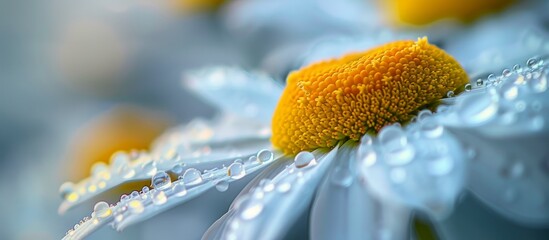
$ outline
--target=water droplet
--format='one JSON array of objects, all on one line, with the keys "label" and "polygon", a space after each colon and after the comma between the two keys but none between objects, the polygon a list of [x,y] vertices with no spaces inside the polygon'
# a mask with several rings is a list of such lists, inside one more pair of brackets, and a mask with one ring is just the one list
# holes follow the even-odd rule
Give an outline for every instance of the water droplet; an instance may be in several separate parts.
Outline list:
[{"label": "water droplet", "polygon": [[519,94],[519,89],[517,85],[513,82],[511,81],[507,81],[501,86],[500,91],[502,97],[510,101],[516,99]]},{"label": "water droplet", "polygon": [[374,165],[377,161],[377,156],[376,151],[371,148],[367,148],[369,149],[364,149],[361,153],[359,157],[359,159],[362,159],[364,168],[365,167],[370,167]]},{"label": "water droplet", "polygon": [[427,164],[429,173],[435,176],[441,176],[446,175],[452,171],[454,164],[454,163],[453,159],[449,156],[445,154],[444,154],[429,160]]},{"label": "water droplet", "polygon": [[142,193],[145,194],[147,194],[149,191],[150,190],[148,186],[144,186],[142,189]]},{"label": "water droplet", "polygon": [[383,147],[390,150],[397,148],[401,148],[407,144],[407,138],[405,134],[400,127],[392,126],[387,126],[382,129],[378,136],[378,139]]},{"label": "water droplet", "polygon": [[350,187],[353,182],[353,176],[351,172],[348,168],[344,167],[341,167],[337,166],[333,171],[331,174],[331,182],[336,185],[343,187]]},{"label": "water droplet", "polygon": [[157,170],[156,166],[156,162],[152,160],[150,160],[150,161],[142,165],[142,171],[146,173],[147,175],[151,176],[155,174]]},{"label": "water droplet", "polygon": [[161,205],[167,202],[167,197],[164,191],[154,191],[152,195],[152,200],[155,205]]},{"label": "water droplet", "polygon": [[171,179],[169,175],[165,172],[163,171],[159,171],[153,176],[151,180],[152,184],[152,187],[159,190],[164,190],[170,187],[171,185]]},{"label": "water droplet", "polygon": [[311,153],[307,151],[302,151],[295,156],[294,161],[296,167],[298,168],[302,168],[306,167],[310,165],[312,166],[316,164],[315,156]]},{"label": "water droplet", "polygon": [[492,98],[491,94],[477,94],[475,95],[471,95],[464,97],[457,107],[457,113],[462,121],[468,124],[478,124],[486,122],[493,119],[496,115],[498,108],[497,101]]},{"label": "water droplet", "polygon": [[183,173],[183,166],[180,164],[175,165],[172,169],[172,172],[178,175],[181,175],[179,174]]},{"label": "water droplet", "polygon": [[120,201],[121,202],[127,202],[125,201],[129,200],[129,196],[125,194],[123,194],[122,196],[121,194]]},{"label": "water droplet", "polygon": [[269,150],[264,149],[264,150],[259,151],[257,154],[257,160],[261,163],[268,162],[272,160],[273,160],[274,154]]},{"label": "water droplet", "polygon": [[367,134],[363,135],[360,141],[361,145],[371,145],[373,144],[373,140],[372,136],[371,136]]},{"label": "water droplet", "polygon": [[133,191],[130,195],[130,196],[132,199],[135,198],[139,197],[139,192],[135,191]]},{"label": "water droplet", "polygon": [[109,217],[112,213],[112,211],[110,207],[109,208],[109,204],[103,201],[96,203],[94,207],[94,216],[101,219],[104,218]]},{"label": "water droplet", "polygon": [[259,215],[262,211],[263,209],[263,205],[260,201],[254,200],[250,200],[246,207],[241,213],[241,218],[245,220],[249,220],[253,219]]},{"label": "water droplet", "polygon": [[135,171],[131,166],[127,165],[123,165],[119,167],[117,173],[123,177],[123,178],[127,179],[133,177],[135,175]]},{"label": "water droplet", "polygon": [[98,162],[94,164],[91,169],[92,176],[98,179],[107,180],[109,180],[111,177],[108,167],[105,163],[101,162]]},{"label": "water droplet", "polygon": [[254,156],[250,156],[246,162],[247,165],[252,165],[258,163],[260,163],[255,155]]},{"label": "water droplet", "polygon": [[508,69],[504,69],[502,72],[502,76],[505,77],[509,77],[512,73],[512,71]]},{"label": "water droplet", "polygon": [[476,86],[479,87],[483,86],[484,82],[482,79],[477,79],[476,82]]},{"label": "water droplet", "polygon": [[501,175],[506,178],[513,179],[519,178],[523,176],[524,176],[526,169],[525,165],[521,162],[519,161],[515,161],[503,167],[501,171]]},{"label": "water droplet", "polygon": [[59,192],[62,198],[68,200],[67,197],[72,193],[74,193],[74,184],[71,182],[66,182],[62,184],[59,189]]},{"label": "water droplet", "polygon": [[234,179],[239,179],[245,176],[246,172],[243,164],[241,163],[235,162],[230,165],[227,170],[227,175]]},{"label": "water droplet", "polygon": [[125,166],[129,164],[129,159],[130,159],[128,154],[124,152],[120,151],[115,153],[111,156],[110,163],[111,167],[114,171],[119,172],[119,169],[123,166]]},{"label": "water droplet", "polygon": [[406,180],[407,174],[406,170],[402,168],[395,168],[390,171],[390,177],[393,182],[398,184],[402,183]]},{"label": "water droplet", "polygon": [[522,67],[518,64],[517,64],[513,66],[513,71],[517,73],[521,73],[522,71]]},{"label": "water droplet", "polygon": [[268,181],[270,182],[266,183],[263,187],[263,191],[266,192],[270,192],[274,190],[275,186],[272,182]]},{"label": "water droplet", "polygon": [[421,123],[421,127],[420,127],[422,135],[429,138],[437,138],[443,135],[444,129],[442,125],[437,122],[433,119],[427,119]]},{"label": "water droplet", "polygon": [[218,191],[223,192],[227,191],[229,187],[229,182],[227,181],[222,180],[222,181],[217,182],[215,186]]},{"label": "water droplet", "polygon": [[448,98],[451,98],[455,96],[455,93],[452,91],[448,91],[446,95]]},{"label": "water droplet", "polygon": [[432,116],[432,112],[430,110],[426,109],[423,110],[422,110],[418,113],[417,117],[418,121],[422,121]]},{"label": "water droplet", "polygon": [[188,168],[180,179],[184,181],[186,185],[195,185],[201,183],[203,180],[200,171],[194,168]]},{"label": "water droplet", "polygon": [[549,76],[549,71],[547,71],[539,77],[538,78],[534,78],[528,81],[529,88],[533,91],[538,93],[545,92],[547,89],[547,84]]},{"label": "water droplet", "polygon": [[527,60],[527,66],[531,69],[536,69],[540,66],[542,65],[542,61],[541,61],[536,58],[531,58]]},{"label": "water droplet", "polygon": [[280,193],[284,193],[290,191],[292,186],[291,187],[291,183],[285,182],[283,182],[277,185],[277,191],[282,192]]},{"label": "water droplet", "polygon": [[469,92],[470,91],[472,90],[472,85],[469,83],[467,83],[464,87],[465,91]]},{"label": "water droplet", "polygon": [[187,194],[187,190],[185,184],[186,183],[182,181],[178,181],[173,184],[173,191],[175,196],[177,197],[181,197]]},{"label": "water droplet", "polygon": [[524,101],[520,100],[522,101],[517,101],[515,104],[515,110],[518,112],[522,112],[526,110],[527,105]]},{"label": "water droplet", "polygon": [[144,206],[142,202],[142,201],[135,199],[137,200],[132,200],[128,203],[128,207],[131,213],[138,214],[143,212],[144,210]]}]

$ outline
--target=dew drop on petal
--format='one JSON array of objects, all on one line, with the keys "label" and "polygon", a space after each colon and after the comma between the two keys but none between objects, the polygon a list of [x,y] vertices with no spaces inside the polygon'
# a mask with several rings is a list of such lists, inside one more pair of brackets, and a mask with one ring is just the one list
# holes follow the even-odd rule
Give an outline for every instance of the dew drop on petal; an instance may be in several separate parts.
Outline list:
[{"label": "dew drop on petal", "polygon": [[151,182],[153,188],[160,190],[164,190],[170,187],[171,185],[171,179],[169,175],[165,172],[163,171],[159,171],[152,177]]},{"label": "dew drop on petal", "polygon": [[336,167],[331,174],[331,182],[336,185],[338,186],[345,187],[349,187],[353,182],[353,176],[351,172],[348,168],[342,167]]},{"label": "dew drop on petal", "polygon": [[[74,184],[71,182],[66,182],[62,184],[59,189],[59,192],[62,198],[66,200],[71,201],[69,196],[72,194],[76,194],[74,190]],[[74,201],[76,201],[75,199]]]},{"label": "dew drop on petal", "polygon": [[98,162],[94,164],[91,169],[92,176],[98,179],[107,180],[109,180],[111,177],[110,172],[107,165],[105,163],[101,162]]},{"label": "dew drop on petal", "polygon": [[123,178],[127,179],[133,177],[135,175],[135,171],[132,167],[127,164],[127,165],[120,166],[120,168],[118,168],[118,174],[122,176]]},{"label": "dew drop on petal", "polygon": [[127,202],[125,201],[129,200],[129,196],[125,194],[123,194],[122,196],[121,194],[120,201],[121,202]]},{"label": "dew drop on petal", "polygon": [[496,100],[494,100],[490,94],[477,94],[465,97],[461,103],[457,108],[457,113],[460,119],[464,122],[468,124],[478,124],[486,122],[494,118],[498,110],[498,106]]},{"label": "dew drop on petal", "polygon": [[245,220],[251,220],[258,216],[263,210],[263,205],[260,201],[256,200],[249,200],[251,201],[241,213],[241,218]]},{"label": "dew drop on petal", "polygon": [[362,159],[364,168],[365,167],[369,167],[374,165],[377,161],[377,155],[375,151],[371,148],[370,148],[363,151],[361,156],[360,156]]},{"label": "dew drop on petal", "polygon": [[183,166],[180,164],[178,164],[174,166],[171,171],[176,174],[179,175],[182,173],[183,173]]},{"label": "dew drop on petal", "polygon": [[135,191],[134,191],[130,194],[130,198],[133,198],[131,199],[139,197],[139,192]]},{"label": "dew drop on petal", "polygon": [[142,193],[145,194],[147,194],[149,191],[150,190],[148,186],[144,186],[142,189]]},{"label": "dew drop on petal", "polygon": [[371,136],[367,134],[363,135],[360,141],[361,145],[371,145],[373,144],[373,140],[372,136]]},{"label": "dew drop on petal", "polygon": [[243,164],[238,162],[234,162],[228,167],[227,171],[227,175],[232,178],[235,179],[239,179],[245,176],[246,172]]},{"label": "dew drop on petal", "polygon": [[545,71],[542,75],[537,78],[530,79],[528,83],[530,89],[535,92],[539,93],[544,92],[547,90],[547,84],[549,76],[549,71]]},{"label": "dew drop on petal", "polygon": [[294,161],[296,167],[299,168],[303,168],[308,166],[311,165],[311,166],[316,164],[315,156],[311,153],[307,151],[302,151],[295,156]]},{"label": "dew drop on petal", "polygon": [[291,183],[287,182],[283,182],[277,185],[277,191],[283,193],[289,192],[290,191],[292,187]]},{"label": "dew drop on petal", "polygon": [[128,203],[128,207],[130,211],[131,212],[137,214],[142,213],[144,210],[144,206],[141,200],[140,200],[134,199],[136,200],[132,200]]},{"label": "dew drop on petal", "polygon": [[257,160],[261,163],[267,162],[272,160],[274,156],[274,154],[269,150],[265,149],[260,151],[257,153]]},{"label": "dew drop on petal", "polygon": [[152,200],[155,205],[161,205],[167,202],[167,197],[164,191],[154,191],[152,195]]},{"label": "dew drop on petal", "polygon": [[109,208],[109,204],[103,201],[96,203],[94,207],[94,216],[101,219],[104,218],[109,217],[112,213],[112,211],[110,207]]},{"label": "dew drop on petal", "polygon": [[425,137],[432,138],[437,138],[443,135],[444,129],[441,125],[434,120],[432,119],[427,119],[421,122],[421,132]]},{"label": "dew drop on petal", "polygon": [[183,180],[184,183],[188,185],[193,185],[201,183],[203,180],[202,176],[199,170],[198,170],[194,168],[188,168],[180,179]]},{"label": "dew drop on petal", "polygon": [[215,186],[218,191],[223,192],[227,191],[229,187],[229,182],[224,180],[217,182]]},{"label": "dew drop on petal", "polygon": [[397,149],[402,147],[406,145],[407,143],[407,138],[405,134],[401,128],[396,126],[389,126],[382,128],[378,136],[378,139],[382,147],[389,150]]},{"label": "dew drop on petal", "polygon": [[184,182],[182,181],[178,181],[173,184],[173,188],[172,189],[174,193],[174,196],[179,197],[181,197],[187,194],[187,190]]},{"label": "dew drop on petal", "polygon": [[499,90],[503,98],[507,99],[507,100],[511,101],[517,98],[519,94],[519,88],[514,82],[508,81],[504,83]]},{"label": "dew drop on petal", "polygon": [[151,160],[151,161],[148,162],[142,165],[142,170],[148,175],[153,175],[155,174],[157,170],[156,166],[156,162]]}]

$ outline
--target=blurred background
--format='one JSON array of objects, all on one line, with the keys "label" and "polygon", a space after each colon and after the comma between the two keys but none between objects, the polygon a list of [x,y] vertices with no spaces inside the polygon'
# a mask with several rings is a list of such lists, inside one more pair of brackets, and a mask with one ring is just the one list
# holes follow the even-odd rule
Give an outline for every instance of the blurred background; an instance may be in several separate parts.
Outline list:
[{"label": "blurred background", "polygon": [[[147,149],[151,142],[166,129],[198,117],[212,117],[217,111],[181,87],[181,77],[186,71],[206,66],[225,65],[264,71],[283,83],[288,72],[308,63],[355,49],[364,49],[390,40],[428,35],[431,41],[454,55],[470,73],[481,74],[499,71],[510,64],[542,52],[549,53],[549,1],[475,0],[393,0],[387,1],[361,0],[128,0],[21,0],[17,1],[0,1],[0,181],[0,211],[0,239],[59,239],[84,216],[91,212],[92,205],[79,207],[63,216],[58,215],[57,208],[61,200],[57,189],[64,181],[77,181],[88,176],[91,165],[100,161],[107,162],[111,154],[118,150]],[[242,185],[234,187],[223,197],[217,192],[208,193],[200,205],[197,200],[126,230],[122,235],[106,227],[91,239],[151,239],[157,237],[179,237],[183,233],[190,239],[197,239],[212,222],[224,212]],[[534,240],[548,233],[547,229],[520,226],[502,219],[472,200],[466,204],[482,209],[478,211],[464,210],[448,221],[457,221],[477,215],[477,219],[489,219],[479,226],[467,226],[474,235],[467,239],[479,239],[492,229],[505,227],[514,236],[531,236]]]}]

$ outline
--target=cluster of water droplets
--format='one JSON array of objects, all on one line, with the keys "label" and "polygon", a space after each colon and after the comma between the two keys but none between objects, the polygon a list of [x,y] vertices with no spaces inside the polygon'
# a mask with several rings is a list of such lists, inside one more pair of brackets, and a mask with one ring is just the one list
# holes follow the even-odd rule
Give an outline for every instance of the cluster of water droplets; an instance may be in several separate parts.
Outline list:
[{"label": "cluster of water droplets", "polygon": [[[305,151],[299,153],[292,159],[280,159],[274,164],[262,172],[234,201],[228,213],[208,230],[203,239],[255,239],[262,238],[273,239],[280,238],[307,207],[315,192],[315,187],[323,177],[337,150],[327,154],[325,150],[320,150],[313,153]],[[262,228],[268,221],[269,229]]]},{"label": "cluster of water droplets", "polygon": [[463,188],[465,183],[467,161],[462,151],[462,147],[456,140],[454,136],[450,133],[434,118],[429,110],[423,110],[418,115],[415,121],[404,127],[397,124],[384,127],[375,139],[368,135],[362,137],[357,156],[359,168],[374,195],[387,201],[396,201],[403,205],[426,211],[436,217],[444,217],[452,208],[454,201]]},{"label": "cluster of water droplets", "polygon": [[108,165],[101,162],[96,163],[92,168],[90,177],[77,183],[66,182],[60,188],[60,194],[64,200],[59,209],[60,214],[72,207],[101,193],[127,182],[149,179],[159,171],[172,172],[180,175],[184,169],[192,167],[203,170],[222,164],[230,164],[234,159],[247,157],[258,149],[271,146],[268,140],[270,132],[264,131],[264,127],[252,126],[250,132],[242,131],[242,134],[222,129],[241,129],[241,123],[232,117],[226,117],[211,121],[195,120],[185,125],[170,131],[159,138],[150,152],[144,151],[118,152],[113,154]]},{"label": "cluster of water droplets", "polygon": [[549,182],[549,150],[546,145],[549,140],[549,95],[548,87],[549,73],[549,65],[546,58],[532,58],[527,60],[525,66],[516,65],[512,68],[503,70],[501,75],[492,74],[474,81],[470,90],[457,97],[454,106],[444,108],[437,117],[445,126],[457,136],[462,143],[467,145],[468,153],[473,157],[469,187],[473,193],[498,212],[512,220],[528,224],[549,224],[549,191],[547,187]]},{"label": "cluster of water droplets", "polygon": [[[240,179],[251,173],[271,164],[275,159],[274,153],[269,150],[264,149],[252,155],[246,156],[245,161],[241,158],[231,159],[228,165],[220,164],[218,167],[202,170],[184,165],[176,165],[169,171],[165,171],[157,170],[151,177],[151,187],[145,186],[141,190],[122,195],[119,202],[111,206],[104,202],[97,203],[91,218],[93,221],[87,224],[85,228],[78,227],[68,232],[66,236],[67,239],[72,239],[76,236],[82,237],[94,231],[98,228],[107,223],[111,223],[115,229],[121,230],[130,225],[141,221],[166,210],[171,207],[185,202],[214,187],[218,190],[222,192],[226,191],[229,187],[229,183]],[[177,176],[177,179],[172,179],[172,176]]]}]

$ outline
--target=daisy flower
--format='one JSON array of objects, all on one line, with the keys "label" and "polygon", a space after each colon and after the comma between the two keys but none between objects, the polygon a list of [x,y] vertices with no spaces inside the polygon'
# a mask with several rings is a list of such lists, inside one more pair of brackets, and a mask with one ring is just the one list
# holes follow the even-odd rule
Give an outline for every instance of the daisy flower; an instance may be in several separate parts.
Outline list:
[{"label": "daisy flower", "polygon": [[64,200],[59,209],[60,214],[102,193],[128,182],[151,179],[149,185],[122,196],[116,204],[97,202],[92,213],[68,231],[64,239],[80,239],[108,224],[119,231],[194,198],[213,188],[224,193],[233,182],[244,180],[246,175],[256,175],[235,199],[227,212],[208,229],[202,239],[281,239],[306,210],[310,209],[310,238],[315,239],[409,239],[410,221],[415,214],[425,214],[436,222],[450,215],[460,194],[469,191],[502,216],[521,224],[548,226],[549,222],[549,192],[547,186],[549,175],[549,152],[545,146],[549,138],[547,81],[549,74],[546,59],[539,57],[529,59],[524,66],[518,65],[486,78],[471,79],[455,59],[422,37],[416,41],[402,40],[388,43],[366,51],[350,53],[341,57],[312,64],[290,74],[284,89],[268,76],[232,68],[210,68],[197,71],[184,77],[186,86],[222,110],[223,114],[214,120],[197,120],[168,132],[158,139],[150,152],[115,153],[109,165],[98,163],[92,168],[92,176],[77,183],[64,183],[59,190]]}]

